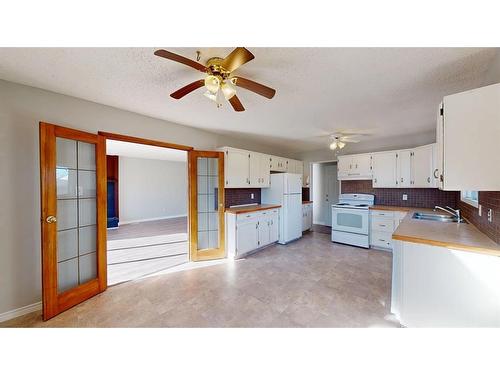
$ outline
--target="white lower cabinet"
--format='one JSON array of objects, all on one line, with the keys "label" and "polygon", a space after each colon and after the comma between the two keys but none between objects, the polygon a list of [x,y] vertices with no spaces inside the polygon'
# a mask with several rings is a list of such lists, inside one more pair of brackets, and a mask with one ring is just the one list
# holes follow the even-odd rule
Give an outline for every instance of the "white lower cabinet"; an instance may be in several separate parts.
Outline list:
[{"label": "white lower cabinet", "polygon": [[279,209],[271,209],[246,213],[226,213],[226,235],[227,253],[229,258],[236,258],[278,241],[279,225],[278,227],[279,213]]},{"label": "white lower cabinet", "polygon": [[374,248],[392,251],[393,245],[392,235],[406,214],[406,212],[402,211],[372,210],[370,210],[370,246]]},{"label": "white lower cabinet", "polygon": [[307,203],[302,205],[302,231],[306,231],[311,229],[312,227],[312,203]]}]

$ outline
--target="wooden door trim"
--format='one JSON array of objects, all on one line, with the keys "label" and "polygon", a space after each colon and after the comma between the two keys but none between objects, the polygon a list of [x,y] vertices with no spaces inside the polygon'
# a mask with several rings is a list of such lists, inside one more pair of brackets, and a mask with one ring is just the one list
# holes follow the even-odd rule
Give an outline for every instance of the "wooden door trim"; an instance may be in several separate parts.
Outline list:
[{"label": "wooden door trim", "polygon": [[[225,257],[225,229],[224,206],[225,199],[224,184],[224,153],[217,151],[203,151],[191,150],[188,154],[189,195],[189,223],[190,261],[196,261],[216,259]],[[219,248],[206,250],[201,253],[197,250],[198,244],[197,240],[198,226],[197,193],[197,157],[218,158],[218,193],[219,215]]]},{"label": "wooden door trim", "polygon": [[57,277],[54,277],[54,272],[57,268],[57,253],[56,242],[51,240],[51,238],[57,238],[57,233],[53,233],[58,229],[53,225],[47,225],[45,219],[51,215],[56,216],[57,206],[55,188],[56,190],[55,180],[56,181],[55,169],[56,163],[55,152],[51,152],[49,144],[55,137],[55,126],[44,126],[40,123],[39,131],[40,137],[40,175],[41,197],[41,215],[40,219],[41,225],[42,291],[43,318],[47,319],[57,314]]},{"label": "wooden door trim", "polygon": [[[48,123],[39,122],[40,142],[41,224],[42,266],[42,285],[43,319],[47,320],[67,309],[107,289],[106,218],[106,162],[105,137]],[[56,165],[56,137],[75,140],[95,144],[96,168],[96,229],[97,233],[96,246],[97,278],[62,293],[58,293],[57,286],[57,225],[46,223],[45,219],[50,215],[57,216]]]},{"label": "wooden door trim", "polygon": [[160,141],[142,138],[126,135],[124,135],[99,131],[98,134],[106,138],[107,139],[127,142],[136,143],[153,146],[168,148],[180,150],[189,151],[193,150],[193,147]]}]

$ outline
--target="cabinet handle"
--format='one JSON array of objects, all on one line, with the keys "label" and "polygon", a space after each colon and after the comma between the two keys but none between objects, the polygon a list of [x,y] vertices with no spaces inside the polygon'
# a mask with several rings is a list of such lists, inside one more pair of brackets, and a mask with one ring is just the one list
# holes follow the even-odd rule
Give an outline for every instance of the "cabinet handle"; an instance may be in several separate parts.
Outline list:
[{"label": "cabinet handle", "polygon": [[384,224],[379,224],[380,227],[386,227],[386,225]]},{"label": "cabinet handle", "polygon": [[438,179],[436,178],[438,178],[437,172],[438,174],[438,169],[436,168],[433,173],[434,178]]},{"label": "cabinet handle", "polygon": [[401,182],[405,181],[403,180],[405,179],[401,178]]},{"label": "cabinet handle", "polygon": [[430,184],[431,179],[429,176],[427,179],[428,184],[429,182]]},{"label": "cabinet handle", "polygon": [[377,178],[376,179],[375,177],[374,182],[377,183]]}]

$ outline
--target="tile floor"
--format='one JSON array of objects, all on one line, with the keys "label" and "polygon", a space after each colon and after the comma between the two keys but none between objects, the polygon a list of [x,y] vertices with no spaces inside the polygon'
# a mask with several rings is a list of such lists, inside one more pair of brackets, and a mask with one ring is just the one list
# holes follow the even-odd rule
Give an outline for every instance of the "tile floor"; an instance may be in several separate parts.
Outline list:
[{"label": "tile floor", "polygon": [[105,292],[46,322],[42,322],[38,312],[3,323],[2,326],[19,327],[400,327],[390,313],[391,267],[391,254],[383,251],[368,250],[331,243],[328,234],[313,232],[304,235],[302,239],[285,246],[273,245],[245,259],[233,262],[142,279],[111,287]]}]

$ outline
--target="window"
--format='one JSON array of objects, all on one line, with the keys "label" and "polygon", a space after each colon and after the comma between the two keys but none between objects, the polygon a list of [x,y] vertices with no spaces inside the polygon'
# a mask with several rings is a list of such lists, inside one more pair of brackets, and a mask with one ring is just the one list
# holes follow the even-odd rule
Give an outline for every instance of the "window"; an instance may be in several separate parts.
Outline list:
[{"label": "window", "polygon": [[461,200],[464,202],[477,208],[479,204],[478,201],[478,191],[461,191]]}]

